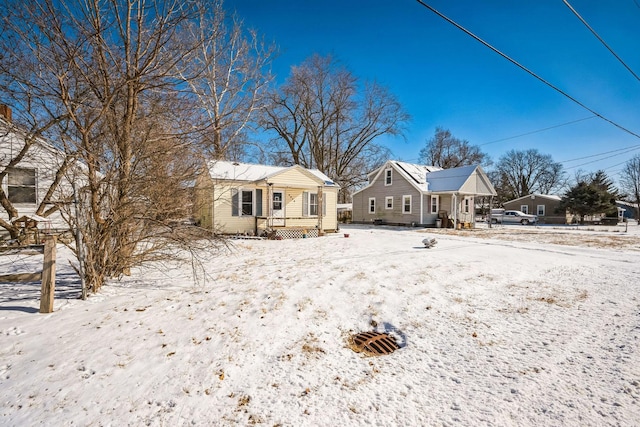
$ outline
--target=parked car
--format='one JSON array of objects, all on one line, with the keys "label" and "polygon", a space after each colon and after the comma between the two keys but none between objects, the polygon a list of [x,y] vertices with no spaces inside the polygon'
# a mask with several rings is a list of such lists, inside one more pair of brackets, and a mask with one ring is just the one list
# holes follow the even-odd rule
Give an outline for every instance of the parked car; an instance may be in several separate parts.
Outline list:
[{"label": "parked car", "polygon": [[492,210],[491,215],[491,222],[494,224],[502,223],[505,224],[515,224],[519,223],[523,225],[534,224],[537,222],[538,218],[534,215],[526,214],[523,212],[515,210]]}]

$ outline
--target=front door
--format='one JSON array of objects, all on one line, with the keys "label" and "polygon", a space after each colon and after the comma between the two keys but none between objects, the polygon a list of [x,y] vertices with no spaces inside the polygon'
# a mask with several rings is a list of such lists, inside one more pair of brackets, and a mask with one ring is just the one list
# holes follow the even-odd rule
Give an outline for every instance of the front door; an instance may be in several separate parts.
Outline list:
[{"label": "front door", "polygon": [[284,194],[284,191],[280,190],[274,190],[272,194],[271,209],[272,222],[272,226],[284,226],[285,224]]}]

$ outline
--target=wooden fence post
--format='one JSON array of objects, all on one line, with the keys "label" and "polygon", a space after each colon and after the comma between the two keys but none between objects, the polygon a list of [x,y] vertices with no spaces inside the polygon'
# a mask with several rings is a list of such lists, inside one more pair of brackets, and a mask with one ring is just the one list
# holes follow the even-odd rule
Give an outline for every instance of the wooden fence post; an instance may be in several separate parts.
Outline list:
[{"label": "wooden fence post", "polygon": [[48,236],[45,241],[44,246],[44,256],[43,269],[41,279],[42,281],[41,288],[40,313],[49,313],[53,312],[56,266],[56,236]]}]

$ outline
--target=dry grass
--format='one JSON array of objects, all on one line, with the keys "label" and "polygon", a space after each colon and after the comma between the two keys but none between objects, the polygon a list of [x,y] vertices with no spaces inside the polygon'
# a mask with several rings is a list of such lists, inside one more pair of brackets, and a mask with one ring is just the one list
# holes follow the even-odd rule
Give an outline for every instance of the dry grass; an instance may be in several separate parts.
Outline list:
[{"label": "dry grass", "polygon": [[497,227],[489,229],[484,228],[460,230],[444,229],[429,229],[424,232],[439,234],[452,235],[486,239],[496,239],[514,241],[529,241],[533,240],[537,243],[546,243],[571,246],[618,249],[631,249],[640,250],[640,237],[619,232],[604,233],[606,229],[601,230],[566,228],[560,230],[556,227],[547,229],[543,227],[534,228],[522,226],[524,227]]}]

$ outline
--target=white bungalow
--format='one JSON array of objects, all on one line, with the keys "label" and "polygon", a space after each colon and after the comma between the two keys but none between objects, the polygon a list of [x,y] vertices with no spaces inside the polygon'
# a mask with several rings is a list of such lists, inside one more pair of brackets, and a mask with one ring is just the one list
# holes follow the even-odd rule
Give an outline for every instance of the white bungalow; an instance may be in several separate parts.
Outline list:
[{"label": "white bungalow", "polygon": [[267,235],[283,238],[290,237],[313,237],[337,230],[337,195],[339,188],[329,177],[317,170],[310,170],[297,165],[289,167],[282,167],[222,161],[211,161],[196,180],[196,208],[195,217],[201,226],[220,234]]}]

